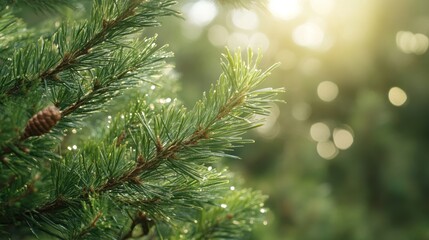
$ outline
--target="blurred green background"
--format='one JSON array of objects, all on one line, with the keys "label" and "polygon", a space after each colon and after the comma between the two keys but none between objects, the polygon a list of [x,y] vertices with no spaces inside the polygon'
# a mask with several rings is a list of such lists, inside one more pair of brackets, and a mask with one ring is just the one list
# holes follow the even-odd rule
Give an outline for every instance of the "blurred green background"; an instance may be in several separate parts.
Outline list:
[{"label": "blurred green background", "polygon": [[422,0],[270,0],[267,9],[239,10],[217,5],[213,0],[187,1],[180,4],[185,20],[165,19],[163,27],[151,30],[159,34],[159,42],[168,43],[175,54],[175,70],[180,77],[182,89],[179,94],[190,107],[220,74],[219,58],[225,46],[234,49],[238,47],[260,49],[264,55],[263,67],[282,62],[265,85],[286,88],[286,93],[280,96],[287,104],[274,104],[265,126],[250,133],[247,137],[255,139],[256,143],[237,150],[237,154],[243,158],[239,161],[227,161],[228,165],[243,176],[247,185],[259,189],[270,196],[267,205],[270,211],[266,226],[256,229],[253,239],[387,239],[391,240],[414,239],[429,239],[429,60],[427,51],[429,44],[429,1]]}]

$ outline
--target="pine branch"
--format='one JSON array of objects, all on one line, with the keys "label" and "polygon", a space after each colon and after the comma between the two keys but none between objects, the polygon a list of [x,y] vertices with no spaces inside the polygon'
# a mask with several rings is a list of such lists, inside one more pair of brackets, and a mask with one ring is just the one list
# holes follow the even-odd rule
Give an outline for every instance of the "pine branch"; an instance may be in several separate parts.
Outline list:
[{"label": "pine branch", "polygon": [[[44,79],[48,79],[52,78],[57,74],[74,66],[78,58],[90,53],[90,49],[103,42],[104,41],[109,41],[108,34],[113,36],[118,35],[114,31],[121,21],[123,21],[127,18],[131,17],[135,14],[134,9],[138,6],[138,2],[131,2],[128,7],[121,12],[115,19],[109,21],[104,19],[102,21],[102,26],[101,30],[97,32],[79,48],[71,52],[66,52],[63,57],[58,64],[52,68],[46,70],[42,72],[39,76],[39,78]],[[122,29],[124,32],[128,29]]]},{"label": "pine branch", "polygon": [[151,27],[160,25],[155,18],[165,16],[176,15],[178,13],[168,8],[176,2],[169,0],[157,1],[129,0],[125,1],[111,0],[105,0],[101,1],[94,1],[93,9],[90,20],[83,23],[78,26],[74,23],[64,23],[50,40],[44,39],[40,39],[38,45],[31,45],[15,53],[11,60],[14,71],[10,75],[9,79],[14,79],[9,83],[16,83],[5,93],[8,95],[16,95],[20,89],[30,89],[33,85],[42,84],[46,85],[51,84],[55,85],[59,83],[68,87],[69,81],[62,80],[59,74],[68,70],[73,71],[81,69],[86,69],[90,66],[98,65],[104,61],[98,60],[109,54],[109,49],[115,49],[125,37],[135,33],[145,27]]},{"label": "pine branch", "polygon": [[[136,32],[136,31],[145,27],[155,26],[159,25],[153,17],[159,17],[178,14],[169,8],[174,2],[168,0],[156,1],[131,0],[119,2],[116,0],[104,0],[98,5],[94,5],[93,9],[92,17],[89,24],[94,24],[93,26],[85,24],[78,28],[76,32],[84,32],[87,28],[87,35],[82,43],[67,43],[67,40],[60,37],[68,34],[61,34],[62,32],[66,33],[68,27],[61,29],[56,40],[64,50],[59,50],[63,53],[63,57],[57,65],[42,72],[39,76],[42,79],[51,79],[57,74],[68,69],[75,67],[84,60],[83,56],[88,55],[96,55],[97,59],[109,53],[105,49],[106,46],[103,47],[104,51],[97,54],[94,53],[95,47],[101,44],[108,43],[119,44],[116,39]],[[70,51],[65,51],[67,45],[69,45]],[[91,28],[97,29],[93,33]],[[153,2],[157,2],[156,6]],[[117,5],[117,8],[112,7]]]},{"label": "pine branch", "polygon": [[[225,172],[214,169],[211,165],[221,158],[229,157],[238,158],[227,152],[249,141],[240,137],[248,130],[262,124],[259,115],[266,115],[273,98],[281,89],[255,89],[269,74],[272,68],[262,71],[256,66],[259,60],[249,50],[247,61],[240,54],[227,52],[222,61],[223,72],[219,79],[192,109],[188,110],[177,101],[166,98],[158,84],[170,53],[155,45],[155,38],[132,40],[145,28],[159,25],[158,17],[178,15],[171,7],[175,2],[171,0],[95,0],[89,18],[81,22],[64,22],[48,37],[42,36],[37,41],[23,38],[29,34],[18,33],[25,26],[5,8],[0,17],[0,35],[7,33],[4,42],[0,42],[0,113],[0,200],[0,231],[12,234],[17,230],[24,236],[31,232],[35,234],[41,231],[59,239],[116,239],[132,237],[137,225],[143,229],[141,237],[153,238],[155,231],[150,230],[152,225],[162,238],[174,239],[172,227],[187,226],[191,232],[184,235],[191,238],[237,236],[250,228],[246,218],[255,216],[264,197],[257,193],[248,191],[230,194],[224,199],[228,183]],[[109,112],[118,114],[106,125],[96,125],[97,136],[80,141],[72,148],[59,144],[63,138],[70,145],[70,139],[62,137],[68,128],[77,126],[91,113],[109,108],[108,101],[124,93],[133,93],[113,101],[128,103]],[[56,0],[16,0],[14,6],[34,5],[48,11],[57,10],[72,1]],[[238,0],[235,5],[245,5],[244,1]],[[0,7],[10,1],[0,0]],[[196,219],[200,223],[192,229]],[[252,0],[247,3],[251,5],[257,2]],[[240,227],[232,228],[239,222]],[[197,235],[194,230],[204,235]]]},{"label": "pine branch", "polygon": [[267,198],[260,193],[252,191],[248,189],[238,190],[234,189],[222,199],[217,201],[216,205],[208,206],[199,213],[197,220],[198,224],[189,224],[185,226],[186,232],[178,231],[175,239],[180,239],[179,234],[184,235],[185,239],[194,239],[198,240],[209,239],[244,239],[245,234],[249,233],[252,225],[266,221],[264,218],[264,214],[267,210],[263,207],[263,203]]},{"label": "pine branch", "polygon": [[[30,45],[16,52],[11,61],[13,72],[3,75],[3,85],[0,79],[0,89],[7,90],[5,94],[16,94],[26,92],[37,84],[38,78],[47,86],[50,81],[54,84],[49,86],[53,97],[53,101],[57,106],[64,108],[61,115],[64,117],[76,112],[81,118],[105,105],[106,100],[118,95],[122,89],[134,86],[143,81],[149,81],[152,76],[157,74],[164,65],[164,59],[171,55],[164,52],[162,48],[157,49],[154,42],[155,38],[151,38],[141,42],[127,43],[132,46],[122,46],[118,49],[118,44],[125,44],[123,38],[146,26],[154,26],[158,24],[154,17],[176,14],[168,8],[175,2],[167,0],[162,2],[150,1],[123,1],[110,5],[115,0],[105,0],[101,2],[95,1],[94,9],[92,15],[91,25],[87,22],[69,32],[67,23],[60,28],[54,36],[52,41],[40,39],[39,45]],[[92,89],[85,89],[83,81],[88,74],[94,76],[91,80],[93,84]],[[0,158],[4,164],[4,156],[12,152],[10,148],[4,148]],[[78,69],[90,65],[93,69],[82,71]],[[55,63],[58,53],[63,54],[62,58]],[[102,61],[98,60],[107,54],[107,60]],[[110,51],[106,50],[115,46],[115,50]],[[40,74],[36,72],[46,67]],[[58,88],[58,83],[65,85]],[[75,42],[69,40],[70,35]],[[72,122],[67,118],[65,122]],[[59,74],[64,77],[62,81]],[[49,49],[49,45],[55,46]],[[96,69],[92,66],[100,66]],[[75,80],[80,77],[80,81]],[[35,59],[31,60],[32,55]]]},{"label": "pine branch", "polygon": [[[252,90],[268,76],[271,68],[263,72],[253,62],[253,55],[249,51],[247,62],[243,60],[240,53],[232,54],[228,52],[224,57],[222,67],[224,71],[217,83],[190,112],[181,107],[176,106],[174,101],[153,114],[144,114],[151,112],[149,105],[143,99],[129,108],[133,114],[122,114],[127,116],[115,122],[106,138],[86,144],[81,150],[64,156],[64,162],[53,163],[51,170],[52,174],[51,197],[33,209],[15,215],[14,220],[27,219],[32,215],[31,221],[42,222],[51,225],[49,217],[62,212],[72,211],[78,202],[87,202],[94,196],[106,196],[118,205],[142,209],[150,216],[160,221],[167,219],[173,209],[194,209],[217,195],[213,193],[216,187],[224,184],[219,174],[211,173],[210,181],[204,180],[209,174],[206,165],[210,157],[229,157],[223,152],[237,145],[248,142],[238,136],[259,124],[251,119],[256,114],[267,114],[266,109],[274,96],[281,91],[272,89]],[[198,189],[211,192],[210,196],[201,194]],[[178,219],[186,220],[187,216],[177,216]],[[57,229],[68,223],[58,223]],[[206,177],[202,177],[202,172]]]},{"label": "pine branch", "polygon": [[[187,166],[186,160],[199,161],[210,156],[221,156],[216,149],[227,149],[233,142],[244,142],[234,136],[244,133],[248,129],[254,127],[254,123],[247,119],[256,112],[260,112],[269,102],[259,97],[263,95],[274,96],[278,90],[249,91],[267,77],[268,73],[250,67],[251,63],[245,64],[238,53],[233,56],[228,53],[225,57],[226,61],[223,65],[225,72],[221,77],[217,85],[212,88],[207,98],[203,99],[191,112],[187,113],[180,108],[173,107],[163,111],[165,115],[155,115],[153,121],[146,119],[144,115],[138,115],[130,118],[130,122],[138,120],[142,134],[137,135],[131,131],[129,137],[139,138],[145,141],[151,141],[151,145],[136,139],[134,149],[141,149],[135,161],[135,165],[124,164],[119,168],[119,164],[124,157],[131,156],[131,152],[125,155],[123,147],[117,147],[116,141],[112,141],[113,148],[100,150],[98,146],[89,147],[87,153],[82,152],[82,157],[92,152],[111,152],[106,161],[118,167],[104,170],[107,166],[101,165],[97,167],[98,171],[107,171],[111,174],[99,173],[94,176],[91,169],[82,170],[77,173],[69,173],[77,177],[84,172],[88,172],[87,178],[96,177],[96,185],[88,186],[91,191],[77,194],[70,192],[72,199],[80,201],[84,200],[91,194],[103,194],[129,184],[145,184],[137,179],[147,172],[151,172],[162,166],[168,166],[179,173],[199,179]],[[48,212],[54,212],[68,206],[68,200],[64,199],[63,190],[58,189],[58,197],[35,210],[39,215]],[[162,199],[148,198],[145,203],[156,203]],[[167,130],[171,133],[173,129],[179,130],[173,140]],[[252,111],[246,113],[247,103],[253,103]],[[79,167],[79,163],[85,165],[86,160],[75,161],[75,167]],[[184,119],[182,122],[172,121],[173,116]],[[209,114],[204,115],[200,113],[203,106]],[[246,112],[239,118],[237,112]],[[71,179],[64,178],[60,181],[70,181]],[[249,59],[253,58],[250,51]],[[224,131],[225,127],[232,128]],[[188,125],[189,127],[180,126],[178,125]],[[60,164],[58,168],[63,168]],[[122,133],[122,129],[118,135]]]},{"label": "pine branch", "polygon": [[[19,202],[23,199],[28,197],[32,194],[36,192],[37,190],[35,186],[35,183],[40,180],[40,174],[37,174],[31,179],[32,180],[23,186],[26,186],[20,194],[9,199],[7,203],[2,203],[2,205],[5,204],[9,206],[10,207],[14,205],[15,203]],[[8,185],[10,185],[12,179],[16,179],[16,176],[12,176],[9,178],[9,182]]]},{"label": "pine branch", "polygon": [[[152,140],[155,151],[152,153],[146,151],[147,160],[143,155],[139,155],[136,160],[136,165],[129,170],[114,178],[108,179],[105,183],[94,189],[94,193],[99,194],[105,192],[132,181],[138,176],[146,171],[153,170],[169,159],[175,160],[180,152],[187,149],[191,149],[199,144],[203,140],[207,140],[211,137],[212,131],[216,131],[220,126],[225,126],[222,120],[235,111],[241,105],[245,106],[247,96],[266,94],[272,95],[278,92],[274,90],[258,91],[254,91],[249,95],[249,90],[254,87],[267,77],[269,71],[262,73],[256,69],[245,70],[249,67],[241,60],[241,56],[237,53],[234,58],[230,53],[224,57],[229,62],[222,64],[225,72],[216,86],[212,88],[208,98],[199,103],[190,115],[193,117],[201,118],[200,110],[203,105],[209,106],[215,103],[221,103],[221,105],[215,106],[215,111],[206,110],[210,112],[211,117],[205,119],[205,122],[198,121],[197,128],[187,136],[182,136],[175,140],[164,143],[153,131],[144,115],[138,118],[146,133]],[[58,206],[62,206],[63,199],[59,198],[42,207],[37,211],[41,212],[53,209]],[[252,122],[248,121],[244,121],[244,129],[238,129],[242,133],[253,126]],[[254,105],[252,111],[247,115],[253,115],[257,109]],[[169,114],[174,115],[180,115],[180,113],[172,110]],[[252,55],[249,51],[249,59],[252,59]],[[241,71],[250,71],[240,75]],[[177,129],[172,126],[166,129]],[[185,134],[192,128],[187,128]],[[237,135],[232,130],[228,132]],[[268,100],[261,103],[267,104]],[[157,122],[163,122],[160,118]],[[242,122],[239,118],[236,122]],[[228,119],[229,122],[235,119]],[[84,195],[79,198],[85,198]],[[254,99],[253,102],[258,102]],[[232,141],[231,139],[226,141]]]},{"label": "pine branch", "polygon": [[73,5],[74,1],[72,0],[1,0],[0,3],[0,7],[3,8],[9,5],[10,6],[19,6],[30,7],[34,10],[41,12],[46,11],[50,11],[52,12],[58,10],[59,8],[64,6],[69,7],[73,7]]},{"label": "pine branch", "polygon": [[[25,25],[23,21],[15,17],[12,13],[12,9],[8,8],[4,8],[4,9],[0,11],[0,40],[1,38],[0,45],[0,61],[3,62],[7,61],[7,58],[15,46],[20,44],[18,43],[24,40],[30,36],[30,31],[26,30],[24,31],[21,29],[25,29]],[[0,86],[2,86],[2,83],[0,83]]]},{"label": "pine branch", "polygon": [[102,215],[103,215],[102,212],[98,212],[89,223],[86,227],[85,227],[77,234],[76,235],[75,239],[80,239],[84,237],[86,235],[93,229],[96,227],[96,224]]},{"label": "pine branch", "polygon": [[[99,188],[100,192],[112,189],[117,186],[133,180],[136,177],[146,171],[152,170],[156,168],[166,161],[171,163],[178,160],[185,161],[183,155],[193,156],[186,151],[195,148],[199,145],[201,141],[216,141],[216,134],[212,131],[219,131],[217,128],[225,125],[225,118],[228,117],[227,121],[233,121],[237,122],[237,132],[229,131],[234,137],[239,131],[241,135],[248,129],[254,127],[252,122],[245,119],[243,115],[241,119],[232,115],[237,111],[244,111],[250,105],[246,105],[246,100],[253,105],[251,111],[246,115],[252,115],[256,113],[266,114],[266,112],[259,110],[257,104],[267,105],[270,101],[261,99],[259,100],[250,98],[256,98],[262,95],[274,96],[279,90],[252,91],[249,95],[250,88],[254,87],[265,79],[270,69],[266,72],[262,73],[255,69],[249,71],[247,80],[245,72],[242,79],[235,77],[232,73],[247,69],[247,65],[241,61],[240,55],[236,54],[234,59],[229,53],[226,57],[228,64],[224,64],[225,73],[224,77],[229,74],[230,80],[222,77],[220,81],[211,91],[210,97],[197,104],[195,109],[187,116],[181,109],[177,110],[174,108],[164,111],[165,116],[157,115],[153,120],[154,125],[151,127],[150,121],[143,114],[138,116],[139,125],[142,125],[140,138],[151,139],[153,146],[153,150],[146,148],[137,158],[135,167],[127,171],[118,177]],[[214,110],[206,109],[212,116],[205,119],[205,122],[192,118],[201,118],[200,110],[203,105],[209,106],[213,106],[214,103],[222,103]],[[179,129],[176,137],[172,139],[167,132],[163,132],[163,130],[168,131],[172,129]],[[148,146],[148,144],[135,141],[136,146],[133,147],[139,149],[138,145]],[[177,120],[182,117],[182,121],[173,121],[173,115]],[[240,89],[230,89],[230,84]],[[226,91],[231,93],[225,96],[221,95]],[[209,152],[203,151],[208,156],[212,155]],[[233,142],[233,139],[225,139],[229,142]],[[183,128],[186,123],[191,126]],[[249,59],[253,58],[250,51]],[[259,105],[259,109],[264,108]],[[185,149],[185,153],[180,155]],[[244,127],[239,128],[240,124]],[[178,124],[183,127],[177,127]],[[130,132],[130,136],[134,135]],[[224,145],[221,149],[225,149]]]},{"label": "pine branch", "polygon": [[149,234],[149,231],[152,224],[151,222],[153,221],[149,220],[145,213],[141,211],[138,211],[135,215],[134,217],[130,217],[132,220],[128,232],[124,233],[121,239],[123,240],[128,239],[133,237],[133,233],[135,229],[137,226],[141,226],[142,230],[141,234],[138,236],[134,236],[137,237],[137,238],[145,236]]},{"label": "pine branch", "polygon": [[[84,116],[88,113],[97,110],[101,107],[113,97],[118,95],[122,89],[131,88],[146,81],[150,82],[151,78],[159,73],[165,66],[165,60],[172,55],[164,51],[164,47],[158,48],[155,42],[156,38],[149,38],[144,41],[131,43],[128,47],[121,48],[113,53],[110,57],[110,65],[103,65],[91,72],[92,78],[87,80],[93,83],[88,91],[83,90],[84,95],[78,96],[78,100],[67,106],[62,112],[63,117],[75,112]],[[65,99],[55,99],[58,103],[65,102]]]}]

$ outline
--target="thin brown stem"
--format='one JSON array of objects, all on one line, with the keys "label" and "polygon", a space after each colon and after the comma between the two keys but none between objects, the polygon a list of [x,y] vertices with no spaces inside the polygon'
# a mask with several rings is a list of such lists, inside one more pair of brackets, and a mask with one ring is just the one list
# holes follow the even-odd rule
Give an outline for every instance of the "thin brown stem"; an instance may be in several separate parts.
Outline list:
[{"label": "thin brown stem", "polygon": [[46,70],[42,72],[39,76],[39,78],[44,79],[56,79],[55,76],[59,73],[72,67],[76,62],[78,58],[89,53],[92,48],[97,45],[106,40],[106,36],[111,29],[115,27],[118,23],[135,14],[134,9],[139,5],[134,1],[125,11],[113,20],[108,21],[103,19],[102,29],[91,39],[79,49],[73,52],[65,53],[63,57],[59,63],[54,67]]},{"label": "thin brown stem", "polygon": [[88,226],[87,226],[77,235],[77,239],[80,239],[90,232],[90,231],[96,227],[96,224],[97,222],[103,214],[101,213],[103,212],[98,212],[91,221]]},{"label": "thin brown stem", "polygon": [[[90,91],[83,96],[81,98],[71,105],[67,107],[61,112],[61,116],[63,117],[68,115],[72,113],[78,109],[82,106],[86,104],[92,99],[95,97],[93,96],[99,94],[103,94],[107,91],[106,87],[108,87],[108,85],[103,87],[100,86],[96,88],[95,86],[91,91]],[[131,67],[124,70],[118,74],[116,76],[112,77],[111,82],[122,79],[126,76],[127,72],[128,72],[134,69],[134,66],[129,66]]]}]

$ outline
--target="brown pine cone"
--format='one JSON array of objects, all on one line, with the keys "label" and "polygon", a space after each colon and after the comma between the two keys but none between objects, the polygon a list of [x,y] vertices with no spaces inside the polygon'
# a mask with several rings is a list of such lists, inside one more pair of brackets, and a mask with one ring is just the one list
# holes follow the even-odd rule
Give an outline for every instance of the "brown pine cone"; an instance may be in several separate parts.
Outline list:
[{"label": "brown pine cone", "polygon": [[21,138],[21,139],[25,139],[32,136],[39,136],[49,132],[57,123],[61,118],[61,112],[57,107],[53,106],[48,106],[33,116],[27,123],[24,133]]}]

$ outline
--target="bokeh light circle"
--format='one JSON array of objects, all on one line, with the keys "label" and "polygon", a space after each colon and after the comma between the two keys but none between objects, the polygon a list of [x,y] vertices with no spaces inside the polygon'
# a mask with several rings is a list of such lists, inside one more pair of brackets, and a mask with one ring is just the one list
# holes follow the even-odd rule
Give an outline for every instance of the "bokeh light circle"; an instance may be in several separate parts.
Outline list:
[{"label": "bokeh light circle", "polygon": [[338,150],[332,141],[327,141],[325,142],[321,142],[317,143],[317,153],[323,158],[328,160],[332,159],[336,157],[339,151]]},{"label": "bokeh light circle", "polygon": [[333,140],[335,145],[338,149],[345,150],[349,148],[353,143],[354,139],[352,133],[349,131],[345,129],[336,128],[333,132]]},{"label": "bokeh light circle", "polygon": [[310,134],[313,140],[318,142],[322,142],[326,141],[330,138],[331,134],[329,127],[324,123],[320,122],[317,122],[312,125],[310,129]]},{"label": "bokeh light circle", "polygon": [[339,90],[338,86],[334,82],[328,81],[324,81],[318,84],[317,91],[318,97],[323,101],[327,102],[331,102],[332,101],[338,96]]},{"label": "bokeh light circle", "polygon": [[393,87],[389,90],[388,97],[388,98],[391,104],[398,107],[403,105],[407,100],[407,95],[405,91],[398,87]]}]

